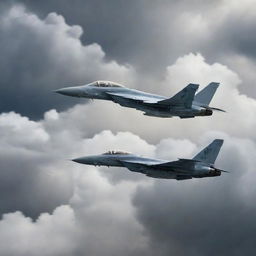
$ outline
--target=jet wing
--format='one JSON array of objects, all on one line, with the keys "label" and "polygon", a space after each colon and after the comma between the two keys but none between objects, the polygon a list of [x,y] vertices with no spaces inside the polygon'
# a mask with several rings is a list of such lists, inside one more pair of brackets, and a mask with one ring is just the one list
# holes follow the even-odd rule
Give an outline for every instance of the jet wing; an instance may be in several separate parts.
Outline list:
[{"label": "jet wing", "polygon": [[140,164],[131,162],[122,161],[123,166],[134,172],[138,172],[145,173],[148,167],[145,165]]},{"label": "jet wing", "polygon": [[181,174],[185,174],[189,173],[192,168],[193,167],[194,167],[195,162],[199,162],[198,161],[189,159],[178,159],[180,160],[169,162],[165,162],[157,164],[154,165],[155,168],[158,167],[162,169],[163,170],[172,170],[176,172]]},{"label": "jet wing", "polygon": [[158,161],[151,160],[147,160],[139,159],[137,160],[121,160],[121,162],[125,165],[129,164],[132,165],[150,167],[154,168],[158,168],[162,170],[171,171],[176,172],[181,174],[185,174],[187,173],[186,169],[190,170],[190,167],[194,165],[195,161],[188,161],[190,160],[185,161],[181,160],[169,162],[165,161],[161,161],[157,160]]},{"label": "jet wing", "polygon": [[134,160],[119,160],[123,163],[139,164],[147,166],[154,166],[154,165],[166,163],[166,161],[162,161],[161,163],[161,161],[147,160],[142,159],[140,160],[141,159],[136,160],[132,159]]},{"label": "jet wing", "polygon": [[112,97],[115,102],[119,103],[121,99],[122,101],[123,99],[127,100],[131,100],[143,103],[156,103],[160,100],[158,98],[154,99],[153,97],[149,97],[142,95],[135,95],[126,93],[110,92],[106,92],[108,95]]},{"label": "jet wing", "polygon": [[[170,178],[170,176],[162,175],[157,172],[157,167],[159,167],[159,170],[165,171],[165,167],[167,167],[166,169],[167,173],[172,173],[172,174],[171,178],[179,180],[193,179],[189,172],[184,171],[179,168],[177,168],[177,162],[181,162],[179,161],[170,162],[162,161],[157,161],[151,160],[153,161],[143,160],[121,160],[122,164],[127,168],[132,171],[136,172],[140,172],[146,174],[146,176],[156,178]],[[153,171],[149,172],[149,167],[156,168],[156,170],[152,172]]]},{"label": "jet wing", "polygon": [[158,161],[153,160],[149,160],[139,159],[137,160],[121,160],[121,162],[126,163],[137,164],[144,165],[150,167],[162,167],[174,169],[180,169],[184,167],[188,167],[193,166],[195,162],[200,162],[200,161],[192,159],[180,159],[176,161],[170,161],[172,162],[166,161],[162,161],[156,160]]},{"label": "jet wing", "polygon": [[[140,159],[134,160],[135,159],[131,160],[120,160],[121,163],[130,170],[133,171],[138,171],[144,173],[147,169],[156,165],[156,163],[160,163],[162,162],[151,160],[146,160]],[[163,162],[165,162],[164,160]]]}]

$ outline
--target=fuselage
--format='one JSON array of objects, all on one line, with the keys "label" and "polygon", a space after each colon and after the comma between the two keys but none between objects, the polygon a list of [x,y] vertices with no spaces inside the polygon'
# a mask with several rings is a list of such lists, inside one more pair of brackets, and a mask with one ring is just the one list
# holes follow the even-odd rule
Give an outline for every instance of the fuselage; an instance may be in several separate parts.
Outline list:
[{"label": "fuselage", "polygon": [[74,159],[72,161],[82,164],[98,166],[102,166],[125,167],[134,172],[139,172],[151,177],[158,178],[174,179],[181,175],[190,176],[196,178],[220,176],[221,172],[213,166],[206,163],[200,162],[192,162],[189,164],[185,164],[182,162],[177,161],[171,162],[164,160],[147,158],[128,153],[111,151],[100,155],[87,156]]},{"label": "fuselage", "polygon": [[[156,102],[164,100],[168,98],[163,96],[148,93],[144,92],[134,89],[127,88],[119,84],[111,82],[102,81],[102,82],[97,81],[95,82],[81,86],[63,88],[55,91],[58,93],[69,96],[76,97],[81,97],[86,98],[112,101],[119,104],[124,107],[133,108],[144,112],[144,115],[160,117],[170,117],[175,116],[186,117],[203,116],[207,116],[212,115],[212,111],[204,107],[200,106],[197,102],[193,102],[191,108],[186,108],[179,106],[162,106]],[[122,94],[122,97],[117,96]],[[147,98],[147,101],[142,100]]]}]

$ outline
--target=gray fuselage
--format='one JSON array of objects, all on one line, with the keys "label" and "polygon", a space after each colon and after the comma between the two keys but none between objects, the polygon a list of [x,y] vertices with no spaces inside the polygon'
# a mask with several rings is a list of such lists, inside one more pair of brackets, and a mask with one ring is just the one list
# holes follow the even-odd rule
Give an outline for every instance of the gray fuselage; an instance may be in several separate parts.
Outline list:
[{"label": "gray fuselage", "polygon": [[[197,102],[193,102],[192,106],[190,108],[186,108],[183,106],[179,106],[161,105],[156,102],[168,99],[162,96],[157,95],[143,92],[133,89],[125,88],[127,87],[118,86],[114,83],[110,82],[109,86],[104,87],[98,86],[95,82],[90,84],[81,86],[63,88],[55,91],[60,94],[75,97],[81,97],[86,98],[112,101],[119,104],[124,107],[133,108],[144,112],[144,115],[150,116],[163,117],[167,117],[178,116],[182,118],[187,118],[197,116],[207,116],[212,115],[212,111],[199,105]],[[147,101],[143,101],[146,97]],[[119,97],[120,94],[124,97]]]},{"label": "gray fuselage", "polygon": [[169,162],[164,160],[154,159],[147,158],[127,153],[110,153],[112,152],[99,155],[88,156],[74,159],[72,161],[82,164],[92,165],[97,166],[104,166],[125,167],[134,172],[139,172],[151,177],[155,178],[176,179],[183,179],[180,177],[185,177],[184,179],[197,178],[219,176],[221,175],[221,172],[212,165],[207,164],[203,162],[183,161],[177,160],[179,161]]}]

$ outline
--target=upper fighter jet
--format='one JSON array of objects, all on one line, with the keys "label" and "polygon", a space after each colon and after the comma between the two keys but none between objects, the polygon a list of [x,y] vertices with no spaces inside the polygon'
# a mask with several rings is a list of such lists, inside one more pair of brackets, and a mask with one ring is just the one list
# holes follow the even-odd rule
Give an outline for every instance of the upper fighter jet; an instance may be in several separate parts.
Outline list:
[{"label": "upper fighter jet", "polygon": [[183,180],[187,179],[220,176],[223,171],[214,167],[214,163],[217,157],[224,140],[216,139],[199,153],[192,159],[180,159],[172,162],[163,160],[146,158],[132,154],[124,152],[116,151],[110,151],[101,155],[88,156],[74,159],[72,161],[83,164],[93,165],[114,166],[125,167],[134,172],[139,172],[144,174],[147,176],[157,178]]},{"label": "upper fighter jet", "polygon": [[202,90],[195,95],[199,85],[191,83],[171,98],[167,98],[165,97],[127,88],[120,84],[108,81],[96,81],[86,85],[73,87],[69,87],[56,90],[57,93],[69,96],[95,99],[110,100],[121,105],[122,106],[136,109],[144,112],[144,115],[159,117],[166,117],[178,116],[181,118],[192,118],[196,116],[212,116],[213,110],[226,112],[218,108],[209,107],[209,104],[213,97],[220,83],[212,82]]}]

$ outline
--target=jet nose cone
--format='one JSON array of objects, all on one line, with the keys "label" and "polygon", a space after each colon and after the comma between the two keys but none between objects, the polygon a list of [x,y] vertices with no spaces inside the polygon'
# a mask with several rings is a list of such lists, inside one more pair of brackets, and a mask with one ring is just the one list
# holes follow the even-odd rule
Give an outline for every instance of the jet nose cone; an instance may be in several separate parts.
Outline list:
[{"label": "jet nose cone", "polygon": [[61,89],[54,90],[53,92],[60,94],[65,95],[67,91],[65,88],[61,88]]},{"label": "jet nose cone", "polygon": [[82,158],[76,158],[74,159],[70,160],[77,163],[83,163]]},{"label": "jet nose cone", "polygon": [[83,96],[82,95],[82,91],[81,88],[71,87],[66,87],[68,88],[63,88],[55,90],[53,91],[56,93],[68,96],[79,97]]},{"label": "jet nose cone", "polygon": [[97,162],[95,158],[90,156],[86,157],[82,157],[74,159],[71,160],[75,162],[77,163],[84,164],[92,165],[96,165]]}]

